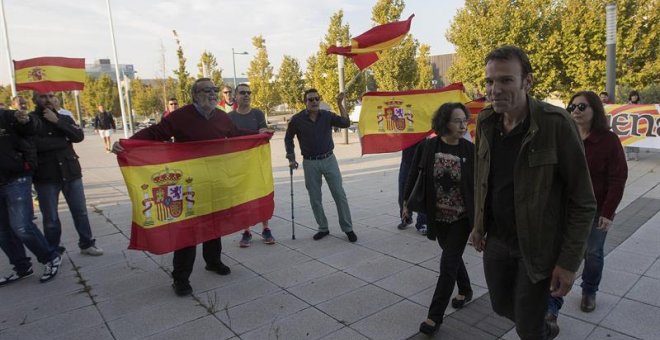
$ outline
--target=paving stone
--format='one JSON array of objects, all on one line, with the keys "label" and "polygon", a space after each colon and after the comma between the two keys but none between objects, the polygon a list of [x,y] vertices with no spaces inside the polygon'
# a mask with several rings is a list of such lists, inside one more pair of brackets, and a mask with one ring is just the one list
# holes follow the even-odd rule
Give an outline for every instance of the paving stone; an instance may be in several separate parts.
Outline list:
[{"label": "paving stone", "polygon": [[606,256],[605,260],[609,269],[617,270],[637,274],[643,274],[655,261],[657,257],[653,257],[617,249]]},{"label": "paving stone", "polygon": [[330,334],[345,326],[336,320],[331,318],[312,307],[311,307],[281,318],[276,318],[271,322],[257,329],[241,335],[241,339],[249,340],[252,339],[256,340],[269,339],[316,339]]},{"label": "paving stone", "polygon": [[91,327],[87,327],[82,329],[76,329],[69,332],[64,332],[61,334],[57,334],[56,340],[87,340],[91,339],[98,340],[116,340],[114,338],[105,324],[97,324]]},{"label": "paving stone", "polygon": [[600,325],[607,328],[617,330],[631,336],[643,339],[655,339],[660,332],[660,308],[623,298],[612,311],[604,320]]},{"label": "paving stone", "polygon": [[287,288],[322,277],[337,271],[338,270],[317,260],[311,260],[306,262],[296,264],[280,270],[264,274],[263,277],[283,288]]},{"label": "paving stone", "polygon": [[634,340],[635,338],[622,334],[612,330],[601,327],[596,327],[593,331],[585,340],[600,340],[604,339],[613,340]]},{"label": "paving stone", "polygon": [[320,339],[323,340],[344,340],[348,339],[355,340],[367,340],[370,338],[365,337],[349,327],[344,327]]},{"label": "paving stone", "polygon": [[373,251],[363,247],[354,247],[342,252],[331,255],[318,259],[319,261],[341,270],[361,264],[367,262],[372,259],[383,255],[379,252]]},{"label": "paving stone", "polygon": [[215,305],[217,309],[230,308],[240,304],[255,300],[264,296],[281,291],[278,286],[261,277],[257,276],[236,283],[212,290],[195,294],[205,306]]},{"label": "paving stone", "polygon": [[560,332],[558,337],[555,339],[562,340],[585,339],[593,330],[595,328],[593,324],[577,319],[576,319],[567,316],[558,318],[558,324],[560,328]]},{"label": "paving stone", "polygon": [[169,329],[146,338],[144,339],[153,340],[177,340],[181,339],[210,340],[222,340],[232,338],[235,334],[221,322],[214,317],[209,315],[180,325]]},{"label": "paving stone", "polygon": [[[618,270],[615,270],[606,265],[603,271],[601,282],[599,286],[599,291],[618,296],[624,296],[635,283],[639,279],[640,275]],[[581,292],[581,288],[576,286],[576,291]],[[608,259],[606,258],[604,263],[608,264]],[[576,280],[581,282],[581,279]]]},{"label": "paving stone", "polygon": [[426,319],[426,310],[418,305],[408,301],[404,300],[384,309],[379,312],[357,322],[351,325],[352,328],[369,338],[382,340],[395,339],[403,339],[408,338],[418,333],[419,323]]},{"label": "paving stone", "polygon": [[302,299],[311,305],[315,305],[321,302],[329,300],[335,296],[347,293],[367,284],[367,283],[346,273],[341,272],[337,272],[293,287],[288,290],[289,292]]},{"label": "paving stone", "polygon": [[325,302],[321,303],[316,306],[318,309],[331,316],[342,323],[349,325],[353,323],[377,312],[402,300],[402,298],[383,289],[373,285],[367,285],[349,293],[337,297]]},{"label": "paving stone", "polygon": [[345,272],[370,283],[377,281],[402,271],[410,266],[410,264],[389,256],[383,256],[369,260],[363,263],[346,269]]},{"label": "paving stone", "polygon": [[[43,299],[30,299],[29,301],[17,302],[10,305],[3,302],[0,311],[0,328],[7,328],[28,325],[42,319],[76,310],[86,306],[91,306],[93,303],[87,294],[74,292],[57,295],[48,296],[48,304],[44,303]],[[20,285],[20,282],[15,283]]]},{"label": "paving stone", "polygon": [[81,329],[91,326],[98,325],[102,325],[104,321],[94,306],[87,306],[38,320],[28,325],[22,325],[5,329],[0,334],[3,339],[42,339],[54,337],[56,335],[69,334]]},{"label": "paving stone", "polygon": [[640,279],[625,296],[627,298],[638,301],[643,303],[652,305],[656,307],[660,307],[660,279],[642,276]]},{"label": "paving stone", "polygon": [[432,286],[434,286],[437,281],[438,274],[429,270],[418,266],[415,266],[373,283],[376,285],[406,298],[415,295]]},{"label": "paving stone", "polygon": [[596,309],[589,313],[582,312],[580,308],[582,294],[580,289],[572,289],[564,299],[564,303],[560,311],[559,323],[564,315],[569,316],[573,318],[578,319],[594,324],[598,324],[608,315],[621,299],[620,296],[609,294],[602,291],[599,291],[596,296]]},{"label": "paving stone", "polygon": [[644,275],[650,277],[657,278],[655,279],[660,279],[660,258],[658,261],[657,259],[654,263],[647,271]]}]

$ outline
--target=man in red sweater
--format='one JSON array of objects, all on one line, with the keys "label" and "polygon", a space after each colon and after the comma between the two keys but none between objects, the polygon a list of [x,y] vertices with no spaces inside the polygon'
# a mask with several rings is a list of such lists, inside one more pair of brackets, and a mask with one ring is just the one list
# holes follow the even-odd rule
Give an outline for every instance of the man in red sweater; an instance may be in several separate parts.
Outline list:
[{"label": "man in red sweater", "polygon": [[[168,141],[173,137],[176,142],[185,142],[216,139],[268,132],[268,128],[257,131],[242,129],[236,127],[226,113],[217,108],[219,88],[215,86],[209,78],[200,78],[195,81],[191,89],[193,104],[186,105],[176,110],[156,124],[139,131],[130,139]],[[176,294],[180,296],[191,295],[192,289],[189,280],[194,264],[196,253],[196,245],[175,250],[173,258],[173,267],[172,276],[174,281],[172,286]],[[221,275],[226,275],[230,274],[230,268],[223,264],[220,257],[222,247],[220,237],[203,242],[203,256],[206,263],[206,270],[213,271]],[[115,153],[121,153],[124,149],[116,142],[111,150]]]}]

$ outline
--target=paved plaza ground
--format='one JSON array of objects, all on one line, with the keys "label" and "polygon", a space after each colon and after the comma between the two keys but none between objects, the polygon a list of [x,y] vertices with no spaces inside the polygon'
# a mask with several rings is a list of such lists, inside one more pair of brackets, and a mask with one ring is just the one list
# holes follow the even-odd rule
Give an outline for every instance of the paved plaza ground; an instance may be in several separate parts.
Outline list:
[{"label": "paved plaza ground", "polygon": [[[324,207],[330,223],[330,236],[318,241],[311,240],[316,227],[304,185],[302,170],[296,171],[293,178],[296,241],[291,238],[291,200],[289,172],[284,154],[283,132],[277,132],[271,142],[275,197],[275,212],[270,224],[277,241],[276,245],[264,245],[257,234],[250,248],[239,248],[240,233],[223,237],[223,260],[233,271],[228,277],[205,271],[200,248],[191,281],[194,292],[190,297],[177,297],[170,286],[171,254],[160,256],[127,249],[130,232],[131,212],[125,186],[114,155],[104,153],[101,139],[88,131],[86,140],[76,147],[83,165],[85,188],[92,227],[98,244],[107,253],[100,257],[82,256],[77,248],[77,236],[66,206],[60,206],[63,229],[63,243],[67,249],[60,272],[53,282],[40,284],[41,265],[35,263],[35,276],[0,289],[0,339],[254,339],[425,339],[418,332],[419,323],[424,320],[438,275],[440,248],[413,229],[398,230],[397,181],[400,153],[361,156],[357,136],[350,133],[350,144],[344,145],[340,134],[335,134],[335,152],[339,161],[358,239],[355,244],[349,243],[339,227],[332,197],[324,184]],[[586,314],[579,310],[580,278],[568,296],[558,321],[561,328],[560,339],[660,339],[660,152],[643,150],[638,161],[629,162],[629,179],[615,224],[607,239],[605,268],[596,311]],[[480,254],[468,246],[463,257],[473,284],[476,299],[459,312],[450,308],[436,339],[517,339],[512,323],[493,314],[489,303]],[[4,253],[0,258],[0,274],[9,273],[11,268]],[[261,226],[252,229],[260,233]]]}]

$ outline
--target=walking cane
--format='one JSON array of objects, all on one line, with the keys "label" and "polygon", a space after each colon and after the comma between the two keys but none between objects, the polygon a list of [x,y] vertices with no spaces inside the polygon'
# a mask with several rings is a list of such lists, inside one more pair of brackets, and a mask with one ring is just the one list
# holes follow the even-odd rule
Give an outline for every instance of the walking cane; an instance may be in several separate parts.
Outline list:
[{"label": "walking cane", "polygon": [[290,177],[291,197],[291,223],[292,231],[292,240],[295,240],[295,236],[294,219],[294,202],[293,183],[293,167],[290,167]]}]

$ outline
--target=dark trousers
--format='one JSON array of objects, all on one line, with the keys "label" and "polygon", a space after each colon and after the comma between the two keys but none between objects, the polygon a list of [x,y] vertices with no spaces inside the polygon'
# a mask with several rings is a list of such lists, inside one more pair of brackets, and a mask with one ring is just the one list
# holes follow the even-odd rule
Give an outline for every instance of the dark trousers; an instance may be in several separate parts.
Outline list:
[{"label": "dark trousers", "polygon": [[[400,165],[398,180],[398,197],[399,213],[401,218],[401,213],[403,205],[404,197],[405,186],[412,166],[412,159],[406,161],[402,156],[402,161]],[[426,214],[421,213],[417,213],[416,223],[416,227],[420,228],[419,227],[427,224]],[[412,223],[412,211],[410,214],[410,220],[406,223]]]},{"label": "dark trousers", "polygon": [[549,295],[550,278],[534,283],[530,280],[520,251],[518,246],[513,246],[504,241],[492,237],[487,240],[485,252],[483,257],[485,276],[489,291],[493,310],[498,314],[515,322],[518,336],[523,340],[528,339],[532,340],[546,339],[547,330],[544,319],[547,308]]},{"label": "dark trousers", "polygon": [[[190,246],[174,251],[172,276],[175,281],[184,282],[188,282],[193,269],[196,255],[196,246]],[[207,241],[203,243],[203,257],[207,265],[212,266],[216,266],[221,263],[220,256],[222,248],[221,239],[219,238]]]},{"label": "dark trousers", "polygon": [[468,274],[463,261],[462,257],[470,231],[469,220],[465,218],[450,224],[445,224],[439,223],[437,227],[438,231],[437,238],[438,243],[442,249],[442,253],[440,261],[440,272],[427,317],[437,323],[441,323],[452,293],[454,288],[454,284],[458,284],[458,290],[459,294],[464,295],[471,293],[472,291]]}]

